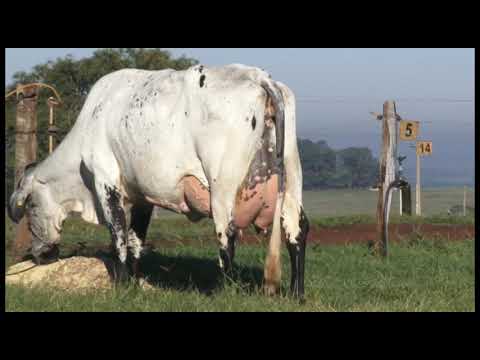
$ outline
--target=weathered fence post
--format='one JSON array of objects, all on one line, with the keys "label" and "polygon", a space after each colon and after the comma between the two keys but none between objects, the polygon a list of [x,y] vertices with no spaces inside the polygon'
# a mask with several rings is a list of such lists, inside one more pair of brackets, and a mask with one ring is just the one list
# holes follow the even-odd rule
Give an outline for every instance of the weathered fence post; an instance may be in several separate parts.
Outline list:
[{"label": "weathered fence post", "polygon": [[[21,84],[17,84],[17,95],[15,149],[15,186],[23,174],[25,167],[29,164],[36,161],[37,151],[37,138],[36,134],[37,126],[37,113],[36,109],[37,105],[38,88],[35,86],[23,88]],[[13,252],[15,261],[21,260],[27,253],[31,245],[31,236],[25,216],[16,227],[16,232],[13,247]]]},{"label": "weathered fence post", "polygon": [[416,158],[416,214],[417,216],[421,216],[421,187],[420,166],[420,155],[417,151]]},{"label": "weathered fence post", "polygon": [[417,163],[417,167],[416,171],[417,173],[416,196],[416,215],[421,217],[422,209],[421,185],[420,164],[420,158],[423,156],[430,156],[432,153],[432,141],[417,141],[416,145]]},{"label": "weathered fence post", "polygon": [[383,106],[383,116],[378,117],[382,122],[382,149],[380,159],[380,180],[378,193],[377,212],[377,238],[373,249],[375,254],[380,254],[387,257],[388,251],[388,222],[392,197],[391,189],[396,178],[397,142],[397,121],[398,117],[396,113],[395,101],[386,101]]},{"label": "weathered fence post", "polygon": [[402,195],[401,194],[402,200],[402,215],[406,214],[410,216],[412,215],[411,200],[411,187],[409,183],[406,183],[401,187],[401,191]]},{"label": "weathered fence post", "polygon": [[466,201],[467,197],[466,196],[467,192],[467,188],[465,184],[464,186],[464,190],[463,205],[463,216],[466,216]]}]

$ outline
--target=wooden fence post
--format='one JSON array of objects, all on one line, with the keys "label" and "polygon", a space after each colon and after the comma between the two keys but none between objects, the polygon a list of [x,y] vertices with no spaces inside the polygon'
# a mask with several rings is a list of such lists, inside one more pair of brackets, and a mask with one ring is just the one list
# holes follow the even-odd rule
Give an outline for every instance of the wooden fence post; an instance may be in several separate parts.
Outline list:
[{"label": "wooden fence post", "polygon": [[[37,138],[36,134],[37,126],[37,102],[38,88],[34,86],[23,89],[21,84],[17,84],[16,128],[15,143],[15,186],[23,175],[24,170],[27,165],[36,161],[37,151]],[[16,262],[21,260],[27,253],[31,246],[31,236],[25,216],[16,227],[16,232],[13,247],[13,254]]]},{"label": "wooden fence post", "polygon": [[402,214],[406,214],[410,216],[412,215],[412,210],[411,203],[412,205],[411,198],[411,187],[408,183],[401,187],[402,197]]},{"label": "wooden fence post", "polygon": [[417,153],[416,158],[416,214],[417,216],[421,216],[421,184],[420,163],[420,154]]},{"label": "wooden fence post", "polygon": [[382,149],[380,159],[380,178],[377,207],[377,238],[373,249],[375,254],[379,254],[386,257],[388,253],[388,222],[392,197],[392,183],[397,180],[396,175],[397,145],[397,120],[398,116],[396,112],[396,106],[394,101],[386,101],[383,106],[383,116],[378,117],[382,122]]}]

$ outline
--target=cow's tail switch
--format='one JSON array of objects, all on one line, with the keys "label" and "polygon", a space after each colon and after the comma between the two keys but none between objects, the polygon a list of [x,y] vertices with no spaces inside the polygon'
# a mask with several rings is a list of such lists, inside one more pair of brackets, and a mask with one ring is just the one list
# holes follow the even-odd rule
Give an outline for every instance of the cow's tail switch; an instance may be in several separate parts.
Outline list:
[{"label": "cow's tail switch", "polygon": [[272,100],[275,112],[274,121],[275,125],[276,143],[276,152],[277,164],[280,173],[278,178],[279,182],[279,191],[282,192],[284,191],[284,153],[285,131],[285,106],[283,97],[281,92],[279,88],[270,80],[263,80],[261,85],[267,93]]}]

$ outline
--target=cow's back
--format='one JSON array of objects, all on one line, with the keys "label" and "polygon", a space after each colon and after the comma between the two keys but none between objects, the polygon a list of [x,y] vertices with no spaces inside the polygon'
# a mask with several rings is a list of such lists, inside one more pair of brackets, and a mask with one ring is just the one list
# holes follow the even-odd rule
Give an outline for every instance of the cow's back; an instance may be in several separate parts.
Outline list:
[{"label": "cow's back", "polygon": [[[159,162],[168,155],[168,149],[172,150],[172,145],[178,137],[175,130],[170,127],[168,122],[171,117],[172,110],[181,92],[183,72],[171,70],[149,71],[130,69],[125,69],[107,75],[99,80],[92,89],[87,99],[79,117],[72,131],[72,135],[80,145],[81,157],[87,167],[92,170],[96,167],[109,165],[111,161],[106,164],[101,164],[102,158],[113,158],[122,175],[122,180],[133,189],[140,190],[152,188],[153,174],[170,165],[159,166]],[[164,151],[158,151],[162,146]]]},{"label": "cow's back", "polygon": [[238,65],[217,68],[193,67],[185,71],[164,70],[160,71],[147,71],[131,69],[122,70],[108,75],[99,80],[92,89],[77,121],[69,136],[80,146],[81,157],[87,168],[93,171],[95,167],[108,171],[113,165],[118,166],[121,177],[119,185],[124,187],[125,192],[152,200],[158,204],[179,202],[183,197],[182,178],[193,174],[207,188],[221,174],[230,174],[227,182],[239,185],[243,180],[264,128],[263,120],[264,92],[259,83],[266,75],[262,70]]},{"label": "cow's back", "polygon": [[[104,125],[105,137],[109,139],[108,147],[112,149],[120,166],[125,182],[131,189],[151,199],[174,202],[183,197],[183,190],[179,183],[184,176],[193,175],[206,187],[221,173],[231,174],[231,183],[240,183],[244,177],[257,142],[263,131],[263,114],[257,114],[258,125],[252,125],[252,121],[259,107],[263,109],[264,100],[258,98],[264,93],[257,78],[265,75],[257,69],[236,65],[217,68],[207,68],[200,65],[184,71],[138,72],[134,70],[126,73],[120,81],[116,79],[103,86],[104,89],[126,87],[123,91],[115,91],[110,95],[104,94],[98,98],[103,107],[96,111],[92,109],[94,123],[102,110],[109,118]],[[94,136],[103,136],[97,131]]]}]

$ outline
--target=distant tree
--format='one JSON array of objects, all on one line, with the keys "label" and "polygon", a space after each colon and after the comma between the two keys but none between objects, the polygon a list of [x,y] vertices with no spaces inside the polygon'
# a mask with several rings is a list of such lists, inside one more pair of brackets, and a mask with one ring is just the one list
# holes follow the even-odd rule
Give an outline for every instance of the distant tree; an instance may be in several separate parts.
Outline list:
[{"label": "distant tree", "polygon": [[[63,132],[59,137],[57,142],[62,140],[75,121],[91,88],[100,78],[109,73],[125,68],[135,68],[149,70],[159,70],[170,68],[177,70],[185,69],[198,63],[198,61],[184,56],[174,59],[169,52],[158,48],[120,48],[114,49],[108,48],[95,51],[92,56],[80,59],[76,59],[70,55],[48,62],[34,66],[31,72],[20,71],[13,75],[13,82],[6,87],[6,92],[13,90],[18,83],[25,84],[35,82],[41,82],[54,86],[60,94],[63,104],[56,112],[55,120],[56,124]],[[6,108],[6,144],[5,148],[6,164],[6,195],[11,193],[13,185],[14,163],[14,150],[15,108],[14,101],[8,101]],[[46,132],[48,121],[48,108],[45,100],[52,95],[50,91],[41,89],[39,94],[37,110],[38,126],[38,151],[37,158],[42,161],[48,154],[48,137]]]},{"label": "distant tree", "polygon": [[332,177],[335,172],[335,151],[330,148],[325,141],[319,141],[315,143],[307,139],[298,139],[298,144],[302,165],[304,180],[304,187],[307,189],[320,188],[324,188],[328,186],[329,179]]},{"label": "distant tree", "polygon": [[159,70],[169,68],[181,70],[198,63],[198,61],[184,56],[177,59],[173,58],[169,52],[159,49],[127,48],[103,49],[95,51],[91,57],[75,60],[71,55],[52,61],[35,66],[31,72],[18,72],[13,75],[14,83],[10,86],[12,90],[17,83],[41,82],[53,85],[60,93],[64,104],[59,112],[59,125],[66,129],[72,126],[91,88],[100,78],[109,73],[126,68],[135,68],[149,70]]},{"label": "distant tree", "polygon": [[339,151],[338,154],[342,162],[342,167],[350,173],[350,183],[348,184],[350,188],[361,188],[371,186],[375,181],[376,173],[378,168],[377,163],[372,154],[370,149],[364,148],[351,147]]},{"label": "distant tree", "polygon": [[304,189],[341,188],[359,188],[368,187],[374,184],[376,179],[378,168],[378,163],[368,148],[357,148],[353,147],[336,151],[330,148],[326,142],[322,140],[315,143],[307,139],[298,139],[298,144],[300,156],[302,164],[304,184]]}]

